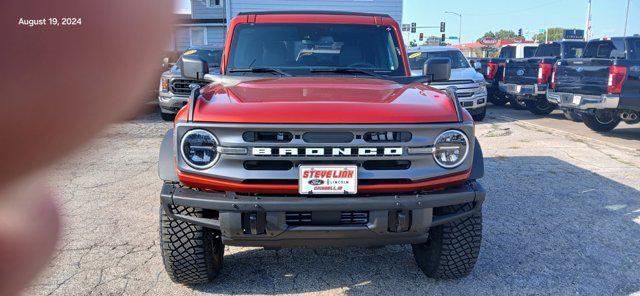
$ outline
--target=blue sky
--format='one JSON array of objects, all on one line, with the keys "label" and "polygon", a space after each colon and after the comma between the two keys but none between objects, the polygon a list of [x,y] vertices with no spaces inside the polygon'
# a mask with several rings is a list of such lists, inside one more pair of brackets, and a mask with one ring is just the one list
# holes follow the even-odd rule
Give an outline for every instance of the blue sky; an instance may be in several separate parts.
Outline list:
[{"label": "blue sky", "polygon": [[[533,1],[511,0],[488,0],[482,1],[472,0],[404,0],[403,23],[415,22],[420,26],[439,26],[440,21],[447,21],[447,35],[458,36],[458,16],[443,13],[446,11],[454,11],[463,14],[462,35],[462,42],[473,42],[485,32],[491,30],[509,29],[516,31],[520,28],[527,30],[534,34],[540,29],[548,27],[585,28],[587,0],[543,0]],[[594,37],[615,36],[622,35],[624,27],[624,22],[627,0],[592,0],[592,23]],[[631,0],[628,30],[631,34],[640,34],[640,0]],[[189,0],[176,0],[176,10],[190,12]],[[439,35],[438,29],[425,29],[424,34],[429,35]]]}]

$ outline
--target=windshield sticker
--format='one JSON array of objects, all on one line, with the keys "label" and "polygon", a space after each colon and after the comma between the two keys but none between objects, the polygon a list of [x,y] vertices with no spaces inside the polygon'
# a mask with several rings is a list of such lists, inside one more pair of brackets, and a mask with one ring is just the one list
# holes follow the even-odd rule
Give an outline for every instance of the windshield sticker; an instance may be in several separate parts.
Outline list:
[{"label": "windshield sticker", "polygon": [[422,52],[417,52],[412,54],[408,57],[411,59],[417,58],[421,56],[422,54]]},{"label": "windshield sticker", "polygon": [[344,43],[340,42],[335,42],[328,44],[313,44],[309,41],[304,42],[307,47],[300,50],[297,56],[296,61],[300,61],[301,57],[316,55],[339,55],[341,52]]}]

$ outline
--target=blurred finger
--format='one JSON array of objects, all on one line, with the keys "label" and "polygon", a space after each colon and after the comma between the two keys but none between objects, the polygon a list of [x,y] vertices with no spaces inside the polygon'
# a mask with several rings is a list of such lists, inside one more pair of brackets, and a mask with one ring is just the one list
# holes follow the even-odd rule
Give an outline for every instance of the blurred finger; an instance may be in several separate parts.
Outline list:
[{"label": "blurred finger", "polygon": [[[3,146],[0,155],[0,186],[25,174],[35,168],[51,163],[95,134],[106,124],[124,116],[135,107],[151,75],[169,38],[172,3],[168,0],[99,0],[67,0],[47,1],[25,0],[5,0],[0,3],[0,25],[3,29],[3,44],[0,48],[0,54],[3,76],[3,88],[0,101],[0,127],[0,142]],[[73,26],[28,26],[19,24],[20,19],[46,19],[54,17],[60,19],[65,17],[82,19],[82,24]]]},{"label": "blurred finger", "polygon": [[0,233],[0,283],[0,295],[14,295],[28,285],[47,262],[54,250],[59,230],[59,215],[55,204],[51,195],[46,188],[42,186],[44,180],[32,179],[25,182],[21,182],[0,192]]}]

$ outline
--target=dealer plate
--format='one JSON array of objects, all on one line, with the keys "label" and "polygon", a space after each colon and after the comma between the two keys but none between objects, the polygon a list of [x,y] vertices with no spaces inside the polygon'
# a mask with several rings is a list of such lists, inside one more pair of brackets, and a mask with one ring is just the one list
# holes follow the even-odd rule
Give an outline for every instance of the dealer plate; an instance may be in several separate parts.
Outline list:
[{"label": "dealer plate", "polygon": [[574,95],[573,98],[573,104],[575,105],[579,105],[581,102],[582,97],[578,95]]},{"label": "dealer plate", "polygon": [[305,165],[299,167],[299,194],[357,194],[357,178],[358,174],[356,165],[324,165],[304,166]]}]

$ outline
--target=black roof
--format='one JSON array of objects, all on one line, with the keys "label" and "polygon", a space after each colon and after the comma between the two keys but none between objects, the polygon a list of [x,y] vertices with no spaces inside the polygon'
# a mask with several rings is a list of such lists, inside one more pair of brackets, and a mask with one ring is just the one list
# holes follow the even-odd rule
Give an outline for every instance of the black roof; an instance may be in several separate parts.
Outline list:
[{"label": "black roof", "polygon": [[267,11],[245,12],[240,13],[237,15],[259,15],[282,14],[313,14],[336,15],[346,15],[367,16],[386,17],[391,18],[391,16],[387,14],[365,13],[356,12],[340,11],[330,11],[308,10],[299,10],[295,11]]}]

